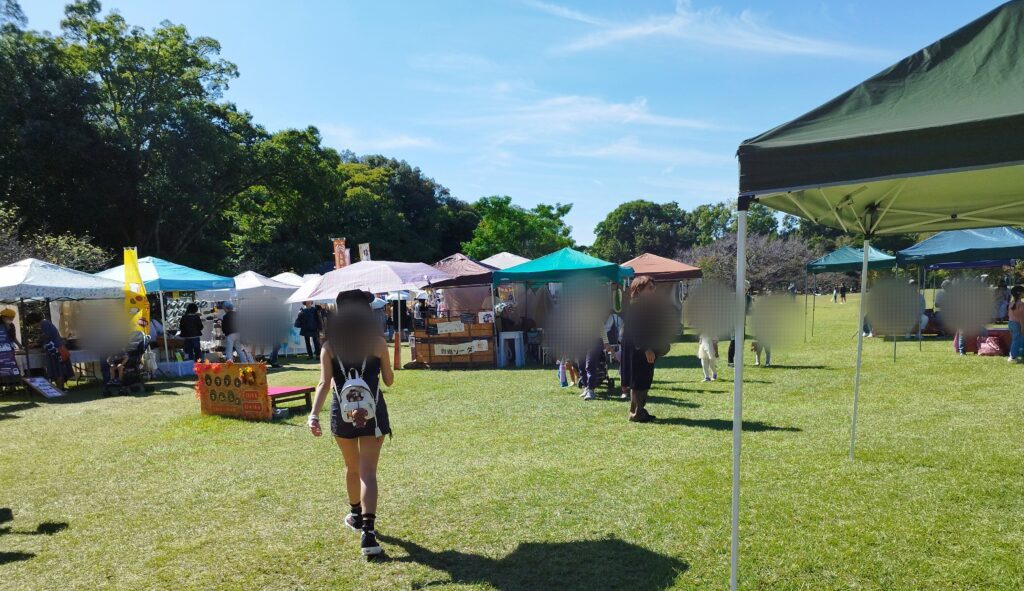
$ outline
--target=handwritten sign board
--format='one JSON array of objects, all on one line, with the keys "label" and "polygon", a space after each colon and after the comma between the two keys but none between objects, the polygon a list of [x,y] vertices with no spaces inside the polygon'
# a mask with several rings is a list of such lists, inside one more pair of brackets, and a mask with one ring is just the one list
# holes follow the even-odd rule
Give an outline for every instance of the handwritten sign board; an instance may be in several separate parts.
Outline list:
[{"label": "handwritten sign board", "polygon": [[440,356],[469,355],[476,352],[486,352],[488,349],[488,341],[481,339],[461,343],[449,344],[434,344],[434,353]]},{"label": "handwritten sign board", "polygon": [[438,335],[458,333],[463,333],[466,329],[462,321],[450,321],[448,322],[437,322],[436,325]]},{"label": "handwritten sign board", "polygon": [[250,420],[270,420],[273,413],[272,407],[268,394],[268,386],[266,376],[266,368],[265,364],[203,363],[196,363],[195,368],[197,378],[196,393],[200,402],[202,414],[235,417]]},{"label": "handwritten sign board", "polygon": [[21,377],[21,372],[17,364],[14,347],[13,343],[10,342],[6,330],[0,329],[0,378],[5,377]]},{"label": "handwritten sign board", "polygon": [[64,396],[65,392],[59,389],[44,377],[31,377],[23,379],[28,386],[41,395],[46,398],[55,398]]}]

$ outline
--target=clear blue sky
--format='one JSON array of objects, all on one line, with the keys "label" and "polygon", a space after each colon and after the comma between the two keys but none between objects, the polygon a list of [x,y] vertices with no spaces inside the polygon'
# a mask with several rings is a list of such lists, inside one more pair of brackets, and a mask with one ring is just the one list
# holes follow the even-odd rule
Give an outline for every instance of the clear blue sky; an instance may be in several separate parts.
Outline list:
[{"label": "clear blue sky", "polygon": [[[165,19],[186,25],[192,34],[212,36],[223,44],[222,56],[238,65],[241,75],[227,95],[271,130],[316,124],[329,146],[404,158],[469,202],[490,194],[507,194],[524,206],[557,201],[575,205],[569,219],[578,242],[591,243],[594,225],[620,202],[638,198],[678,202],[685,208],[735,197],[737,174],[734,152],[739,142],[797,116],[1000,4],[995,0],[876,0],[827,2],[816,0],[633,0],[626,2],[563,0],[306,1],[290,3],[255,0],[107,0],[103,8],[119,10],[131,23],[150,28]],[[57,31],[65,1],[21,0],[31,28]]]}]

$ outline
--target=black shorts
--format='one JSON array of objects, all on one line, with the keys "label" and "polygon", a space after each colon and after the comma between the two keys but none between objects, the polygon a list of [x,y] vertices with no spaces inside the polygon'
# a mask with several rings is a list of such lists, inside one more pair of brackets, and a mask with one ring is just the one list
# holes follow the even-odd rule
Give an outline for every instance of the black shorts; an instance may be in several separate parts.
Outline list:
[{"label": "black shorts", "polygon": [[626,343],[621,350],[622,359],[620,370],[622,387],[645,391],[651,388],[654,375],[654,364],[647,362],[645,350],[637,349],[630,343]]},{"label": "black shorts", "polygon": [[376,407],[376,417],[368,422],[364,427],[358,428],[352,423],[342,421],[340,408],[337,397],[332,395],[331,416],[331,430],[333,435],[338,438],[353,439],[365,436],[376,437],[376,426],[380,427],[381,435],[389,435],[391,430],[387,407],[386,403],[382,394]]}]

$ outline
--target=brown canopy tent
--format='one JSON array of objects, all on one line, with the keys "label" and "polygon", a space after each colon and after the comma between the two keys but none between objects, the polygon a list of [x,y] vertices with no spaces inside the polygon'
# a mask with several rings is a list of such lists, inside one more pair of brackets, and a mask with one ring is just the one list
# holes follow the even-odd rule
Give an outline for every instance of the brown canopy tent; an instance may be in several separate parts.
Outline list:
[{"label": "brown canopy tent", "polygon": [[702,274],[701,269],[675,260],[649,253],[645,253],[622,264],[622,266],[632,268],[635,273],[635,277],[649,276],[656,282],[670,282],[701,278]]},{"label": "brown canopy tent", "polygon": [[460,253],[456,253],[439,261],[431,266],[448,274],[452,278],[429,285],[434,288],[473,286],[490,286],[493,271],[498,270],[496,267],[483,263]]}]

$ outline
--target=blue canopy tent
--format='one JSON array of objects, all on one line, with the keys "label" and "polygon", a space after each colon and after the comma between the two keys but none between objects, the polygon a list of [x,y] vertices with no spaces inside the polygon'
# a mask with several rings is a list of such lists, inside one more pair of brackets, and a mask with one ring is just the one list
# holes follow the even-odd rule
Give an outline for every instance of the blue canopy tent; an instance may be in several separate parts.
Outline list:
[{"label": "blue canopy tent", "polygon": [[901,266],[918,265],[929,267],[935,265],[973,263],[975,267],[992,266],[999,266],[1009,259],[1024,258],[1024,233],[1006,225],[1002,227],[941,231],[923,241],[897,253],[897,260]]},{"label": "blue canopy tent", "polygon": [[[806,273],[815,275],[826,272],[858,272],[862,270],[864,255],[864,250],[848,246],[843,246],[806,265]],[[896,257],[874,248],[869,245],[867,256],[869,270],[891,268],[895,265]],[[815,279],[811,310],[811,334],[813,338],[814,320],[814,312],[816,308],[816,298],[817,284]],[[807,315],[807,291],[805,282],[805,320]],[[806,340],[806,327],[805,329],[805,342]]]},{"label": "blue canopy tent", "polygon": [[[166,312],[162,293],[169,291],[196,291],[226,289],[231,289],[235,287],[233,278],[216,275],[154,257],[145,257],[138,260],[139,271],[147,293],[157,292],[160,297],[162,322],[166,327]],[[124,283],[124,264],[95,274],[98,276]],[[166,337],[164,343],[165,360],[170,361]]]}]

